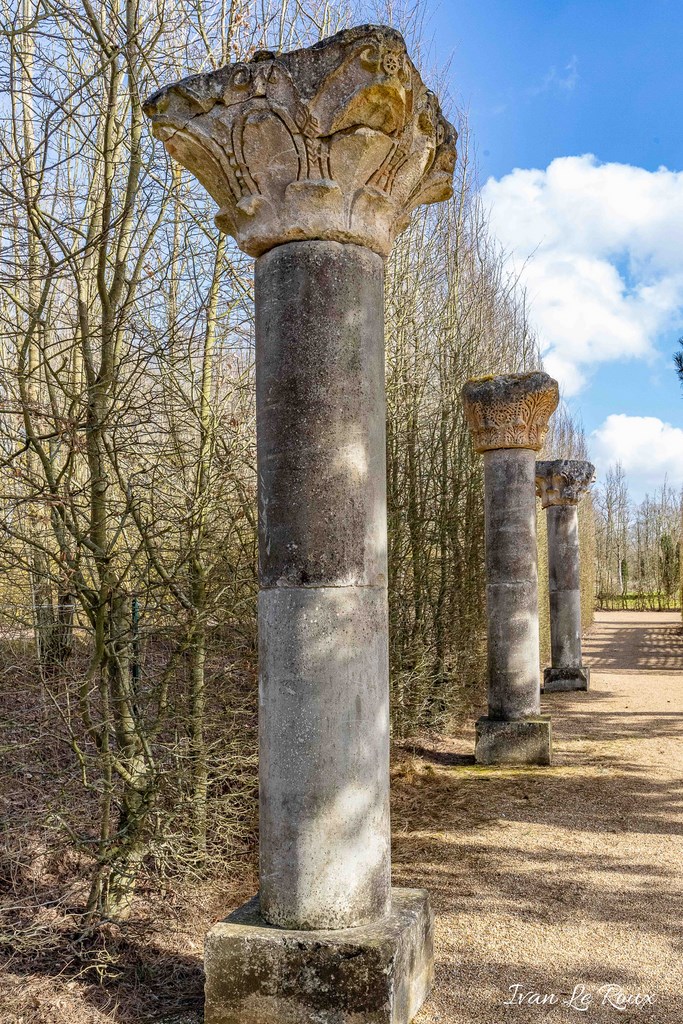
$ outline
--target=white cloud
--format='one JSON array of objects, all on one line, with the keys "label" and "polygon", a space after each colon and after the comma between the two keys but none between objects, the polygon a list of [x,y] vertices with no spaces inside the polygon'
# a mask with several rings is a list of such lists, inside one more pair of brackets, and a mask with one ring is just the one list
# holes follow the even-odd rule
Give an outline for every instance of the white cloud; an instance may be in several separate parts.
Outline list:
[{"label": "white cloud", "polygon": [[679,489],[683,484],[683,429],[671,425],[656,417],[634,416],[623,414],[611,414],[590,436],[591,459],[596,465],[599,479],[604,477],[606,470],[617,461],[621,462],[634,497],[638,498],[662,486],[666,475],[670,486]]},{"label": "white cloud", "polygon": [[654,172],[623,164],[601,164],[591,155],[555,159],[545,170],[514,170],[500,180],[489,179],[483,190],[493,232],[519,269],[523,264],[522,280],[528,288],[532,319],[537,326],[547,368],[558,377],[568,397],[581,390],[591,365],[622,358],[654,359],[656,336],[666,328],[678,328],[683,308],[683,173],[662,168]]}]

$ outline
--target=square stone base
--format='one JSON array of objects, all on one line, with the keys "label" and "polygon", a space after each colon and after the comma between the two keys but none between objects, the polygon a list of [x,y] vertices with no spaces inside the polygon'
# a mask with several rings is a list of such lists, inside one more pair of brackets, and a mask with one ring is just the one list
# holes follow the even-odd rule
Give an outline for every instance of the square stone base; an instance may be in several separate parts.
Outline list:
[{"label": "square stone base", "polygon": [[549,716],[535,716],[520,720],[506,721],[482,717],[476,723],[475,759],[477,763],[493,765],[550,765],[552,754],[551,720]]},{"label": "square stone base", "polygon": [[590,669],[581,666],[574,668],[546,668],[544,672],[543,692],[570,691],[581,690],[588,691],[590,684]]},{"label": "square stone base", "polygon": [[426,890],[393,888],[391,916],[376,924],[335,931],[296,931],[269,926],[259,915],[259,897],[255,897],[209,931],[205,946],[205,1024],[409,1024],[430,991],[433,974],[433,918]]}]

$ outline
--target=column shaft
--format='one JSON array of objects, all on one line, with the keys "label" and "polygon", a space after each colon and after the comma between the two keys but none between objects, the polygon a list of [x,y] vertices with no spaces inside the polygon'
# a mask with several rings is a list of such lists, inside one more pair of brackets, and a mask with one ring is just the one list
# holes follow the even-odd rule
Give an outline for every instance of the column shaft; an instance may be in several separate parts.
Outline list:
[{"label": "column shaft", "polygon": [[289,928],[338,929],[378,920],[388,914],[390,901],[389,720],[383,292],[383,258],[358,245],[306,240],[278,246],[257,260],[255,284],[259,539],[260,785],[260,912],[270,923]]},{"label": "column shaft", "polygon": [[530,449],[515,448],[484,451],[487,586],[489,718],[513,721],[540,714],[539,638],[535,485],[535,452]]},{"label": "column shaft", "polygon": [[555,505],[547,509],[550,615],[552,668],[578,668],[582,664],[581,645],[581,609],[578,516],[577,505]]},{"label": "column shaft", "polygon": [[195,176],[217,203],[216,224],[255,259],[257,472],[259,545],[260,894],[210,930],[205,943],[205,1024],[298,1024],[314,1020],[320,1024],[409,1024],[429,991],[433,973],[433,917],[425,891],[390,888],[388,641],[383,262],[416,207],[451,198],[457,134],[410,59],[401,33],[387,26],[359,25],[291,52],[258,51],[252,57],[166,85],[145,101],[144,110],[170,155]]}]

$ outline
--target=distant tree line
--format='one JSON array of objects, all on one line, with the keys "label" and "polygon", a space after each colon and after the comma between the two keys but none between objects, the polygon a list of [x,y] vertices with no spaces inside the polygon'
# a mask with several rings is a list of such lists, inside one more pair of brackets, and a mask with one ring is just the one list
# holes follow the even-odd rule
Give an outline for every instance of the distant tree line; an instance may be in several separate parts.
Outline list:
[{"label": "distant tree line", "polygon": [[681,494],[665,482],[651,495],[647,494],[639,503],[631,499],[623,467],[618,463],[609,469],[596,490],[596,553],[597,557],[596,590],[597,606],[603,608],[631,608],[641,610],[661,610],[679,607],[681,524],[682,505]]}]

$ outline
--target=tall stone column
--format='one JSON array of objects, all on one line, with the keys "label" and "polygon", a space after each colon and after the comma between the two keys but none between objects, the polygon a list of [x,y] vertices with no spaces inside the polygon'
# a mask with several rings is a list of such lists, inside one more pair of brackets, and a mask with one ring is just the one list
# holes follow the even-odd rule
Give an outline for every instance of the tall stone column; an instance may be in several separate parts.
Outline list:
[{"label": "tall stone column", "polygon": [[585,690],[589,688],[590,670],[582,665],[581,630],[580,557],[578,523],[578,505],[581,498],[593,481],[595,473],[594,465],[586,461],[556,460],[536,462],[536,493],[541,499],[542,508],[547,509],[548,554],[551,648],[551,666],[544,671],[544,691],[573,690]]},{"label": "tall stone column", "polygon": [[185,79],[154,94],[144,108],[169,153],[199,179],[220,207],[215,223],[255,258],[257,459],[259,520],[260,894],[210,931],[206,943],[206,1024],[404,1024],[416,1013],[429,988],[432,972],[432,917],[426,892],[390,888],[388,648],[383,305],[384,260],[415,207],[451,197],[456,134],[408,58],[402,36],[388,28],[363,25],[290,53],[257,52],[251,60]]},{"label": "tall stone column", "polygon": [[558,403],[558,384],[544,372],[489,377],[468,382],[462,390],[464,407],[476,451],[483,454],[484,461],[487,622],[488,626],[488,715],[477,721],[475,755],[478,762],[488,764],[549,764],[551,760],[551,726],[549,717],[540,715],[540,678],[535,487],[535,454],[542,446],[550,417]]}]

